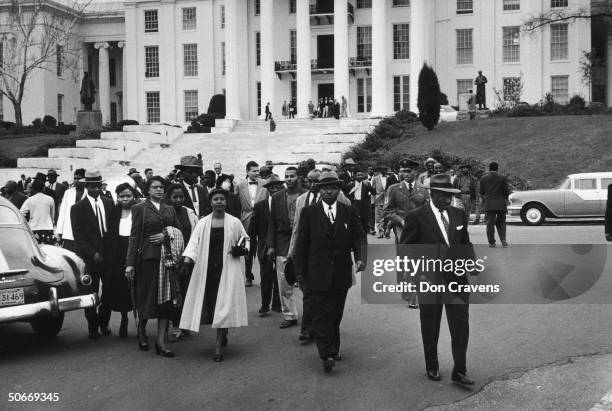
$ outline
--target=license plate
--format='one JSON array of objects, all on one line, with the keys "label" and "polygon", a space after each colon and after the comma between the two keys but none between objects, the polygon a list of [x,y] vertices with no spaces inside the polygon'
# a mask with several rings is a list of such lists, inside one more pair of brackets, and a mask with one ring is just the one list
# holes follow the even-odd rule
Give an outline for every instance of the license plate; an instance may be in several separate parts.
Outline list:
[{"label": "license plate", "polygon": [[8,306],[13,305],[24,304],[25,300],[24,299],[24,288],[15,288],[13,289],[0,290],[0,306]]}]

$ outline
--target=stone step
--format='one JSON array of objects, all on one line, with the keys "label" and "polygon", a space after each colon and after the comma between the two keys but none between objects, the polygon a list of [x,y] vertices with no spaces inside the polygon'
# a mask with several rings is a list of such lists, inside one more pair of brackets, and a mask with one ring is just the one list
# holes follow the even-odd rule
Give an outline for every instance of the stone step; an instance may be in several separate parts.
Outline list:
[{"label": "stone step", "polygon": [[164,140],[159,142],[165,144],[170,143],[180,137],[184,132],[183,127],[178,127],[166,125],[150,124],[146,124],[142,125],[134,125],[124,126],[123,129],[124,132],[145,132],[159,134],[162,138]]},{"label": "stone step", "polygon": [[83,168],[87,169],[100,168],[101,166],[91,159],[85,158],[63,157],[41,157],[37,158],[19,158],[17,161],[17,168],[32,168],[68,170],[72,175],[72,171],[78,168]]}]

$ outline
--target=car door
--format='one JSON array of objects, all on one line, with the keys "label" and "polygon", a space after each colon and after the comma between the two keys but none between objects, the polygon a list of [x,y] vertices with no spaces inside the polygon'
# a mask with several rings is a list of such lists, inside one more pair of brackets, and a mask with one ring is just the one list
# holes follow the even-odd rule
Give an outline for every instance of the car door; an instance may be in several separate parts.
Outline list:
[{"label": "car door", "polygon": [[600,215],[604,217],[605,213],[607,205],[607,200],[608,186],[612,184],[612,177],[608,177],[606,178],[601,178],[600,193],[600,197],[599,195],[600,201]]},{"label": "car door", "polygon": [[598,179],[594,177],[574,177],[572,184],[572,188],[571,192],[566,193],[566,197],[565,205],[567,217],[576,216],[592,216],[600,214],[600,192],[598,184]]}]

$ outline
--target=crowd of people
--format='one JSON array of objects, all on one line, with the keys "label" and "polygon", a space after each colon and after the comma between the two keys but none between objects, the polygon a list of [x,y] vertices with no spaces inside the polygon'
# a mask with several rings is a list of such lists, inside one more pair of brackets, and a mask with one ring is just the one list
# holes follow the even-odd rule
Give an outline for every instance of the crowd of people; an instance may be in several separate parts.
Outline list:
[{"label": "crowd of people", "polygon": [[[321,97],[315,104],[310,100],[308,104],[308,115],[310,119],[319,118],[333,118],[338,119],[349,116],[348,105],[348,101],[345,96],[342,96],[340,101],[331,97]],[[285,99],[281,107],[281,113],[284,119],[294,119],[297,112],[297,108],[294,101],[287,102]],[[265,121],[272,120],[272,113],[269,101],[265,107]]]},{"label": "crowd of people", "polygon": [[[7,182],[1,194],[22,211],[39,243],[56,244],[80,255],[92,277],[94,293],[101,291],[100,306],[84,310],[90,339],[112,334],[109,325],[112,311],[120,313],[119,337],[127,338],[129,311],[136,312],[138,349],[148,351],[147,321],[157,319],[156,353],[168,358],[176,355],[167,345],[200,330],[201,323],[217,329],[213,358],[220,363],[228,339],[228,329],[248,325],[246,288],[254,286],[253,260],[259,263],[261,302],[257,315],[267,318],[272,310],[282,315],[281,329],[298,326],[299,314],[296,287],[302,289],[302,317],[298,339],[304,343],[315,342],[325,371],[329,373],[340,359],[340,324],[348,291],[356,281],[354,273],[364,271],[367,255],[367,234],[389,238],[393,230],[397,245],[433,241],[420,225],[425,217],[415,219],[415,212],[431,206],[441,210],[445,243],[469,243],[467,227],[471,210],[476,210],[475,224],[484,208],[491,230],[496,224],[502,244],[506,248],[504,210],[509,190],[506,178],[497,174],[497,163],[491,163],[486,177],[472,176],[469,164],[458,165],[459,174],[446,173],[441,164],[431,157],[423,165],[406,158],[390,171],[386,165],[366,166],[347,158],[338,170],[333,166],[317,168],[313,158],[286,169],[283,178],[274,173],[274,164],[268,160],[262,168],[255,160],[246,163],[244,179],[224,174],[220,162],[205,172],[201,155],[183,157],[173,170],[162,178],[149,168],[142,173],[130,168],[128,182],[114,186],[114,195],[108,191],[102,174],[96,170],[75,169],[72,184],[59,183],[56,170]],[[440,318],[437,309],[420,308],[428,378],[438,380],[436,349]],[[449,324],[460,345],[452,378],[462,383],[473,384],[466,374],[465,353],[467,346],[467,305],[455,312],[458,324]],[[452,224],[466,223],[460,239],[448,235],[446,213]],[[406,297],[411,308],[420,307],[415,294]],[[489,244],[495,246],[495,239],[488,226]],[[398,273],[398,281],[408,280]]]}]

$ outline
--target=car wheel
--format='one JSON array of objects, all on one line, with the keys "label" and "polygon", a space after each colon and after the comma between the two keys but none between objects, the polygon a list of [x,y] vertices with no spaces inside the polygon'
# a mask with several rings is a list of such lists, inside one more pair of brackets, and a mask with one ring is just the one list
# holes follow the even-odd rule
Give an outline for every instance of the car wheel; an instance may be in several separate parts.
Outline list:
[{"label": "car wheel", "polygon": [[32,327],[39,337],[50,339],[55,337],[58,334],[62,327],[64,319],[64,313],[60,313],[59,316],[45,316],[37,318],[30,323]]},{"label": "car wheel", "polygon": [[536,226],[540,225],[544,223],[546,218],[543,207],[537,204],[531,204],[524,207],[521,211],[520,217],[524,224],[532,226]]}]

